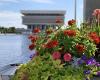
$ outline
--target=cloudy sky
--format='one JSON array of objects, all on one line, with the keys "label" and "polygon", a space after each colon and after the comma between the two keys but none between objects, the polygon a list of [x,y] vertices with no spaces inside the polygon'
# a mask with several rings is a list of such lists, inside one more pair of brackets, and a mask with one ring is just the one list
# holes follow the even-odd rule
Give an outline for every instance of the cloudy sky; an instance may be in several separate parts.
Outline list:
[{"label": "cloudy sky", "polygon": [[[66,10],[66,19],[65,23],[66,22],[69,20],[74,18],[74,1],[76,0],[0,0],[0,26],[5,26],[7,27],[11,26],[20,27],[24,27],[24,28],[27,26],[22,25],[21,16],[22,16],[20,12],[22,10]],[[83,15],[83,3],[82,1],[84,0],[77,0],[77,19],[80,23],[82,21]]]}]

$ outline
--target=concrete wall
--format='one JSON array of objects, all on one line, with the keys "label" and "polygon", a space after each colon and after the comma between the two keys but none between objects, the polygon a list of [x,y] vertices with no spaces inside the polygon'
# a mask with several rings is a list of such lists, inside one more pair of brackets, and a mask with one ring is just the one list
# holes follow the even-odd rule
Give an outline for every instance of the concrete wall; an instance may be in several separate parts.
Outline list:
[{"label": "concrete wall", "polygon": [[22,10],[21,13],[23,14],[22,19],[22,23],[25,25],[33,25],[37,24],[42,25],[56,25],[56,21],[59,16],[59,19],[63,22],[60,24],[64,24],[65,15],[66,11],[61,10],[57,11],[59,10]]},{"label": "concrete wall", "polygon": [[[25,25],[34,24],[52,24],[50,25],[55,24],[56,24],[57,16],[44,16],[40,15],[42,16],[23,16],[22,19],[23,21],[21,22]],[[61,19],[63,25],[64,23],[64,16],[59,16],[60,20]]]},{"label": "concrete wall", "polygon": [[100,7],[100,0],[84,0],[84,20],[90,20],[88,19],[92,18],[92,14],[94,9],[99,9]]}]

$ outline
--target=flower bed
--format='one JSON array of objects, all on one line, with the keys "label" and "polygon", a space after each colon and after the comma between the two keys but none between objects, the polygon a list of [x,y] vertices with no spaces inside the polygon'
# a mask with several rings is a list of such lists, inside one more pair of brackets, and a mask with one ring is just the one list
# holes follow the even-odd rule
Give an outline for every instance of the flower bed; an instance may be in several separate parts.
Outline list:
[{"label": "flower bed", "polygon": [[69,26],[66,26],[66,28],[62,29],[59,25],[57,30],[53,30],[52,28],[48,28],[46,31],[42,32],[40,30],[38,27],[32,31],[36,34],[34,35],[30,35],[29,38],[30,39],[32,43],[29,47],[30,50],[36,50],[36,54],[30,56],[31,60],[29,63],[25,64],[22,65],[18,71],[17,69],[16,75],[11,79],[14,80],[85,80],[83,79],[89,80],[94,76],[92,75],[100,76],[100,63],[99,61],[95,59],[95,56],[96,52],[98,53],[97,49],[98,50],[96,45],[98,45],[100,44],[100,40],[98,32],[92,28],[89,28],[87,32],[87,28],[82,28],[84,27],[78,28],[76,25],[76,21],[74,20],[70,20],[68,23]]}]

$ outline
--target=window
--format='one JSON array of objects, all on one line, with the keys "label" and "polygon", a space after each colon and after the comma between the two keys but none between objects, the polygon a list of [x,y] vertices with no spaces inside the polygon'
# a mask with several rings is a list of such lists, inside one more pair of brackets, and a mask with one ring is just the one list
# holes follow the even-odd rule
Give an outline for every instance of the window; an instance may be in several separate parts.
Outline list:
[{"label": "window", "polygon": [[31,25],[28,25],[28,29],[31,29]]}]

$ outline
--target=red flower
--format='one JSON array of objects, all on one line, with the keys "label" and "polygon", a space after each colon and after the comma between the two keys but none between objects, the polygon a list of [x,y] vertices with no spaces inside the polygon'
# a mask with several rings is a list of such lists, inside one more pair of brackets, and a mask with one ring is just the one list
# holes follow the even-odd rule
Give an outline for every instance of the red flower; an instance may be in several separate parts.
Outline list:
[{"label": "red flower", "polygon": [[64,58],[63,56],[64,60],[64,61],[68,62],[71,61],[72,57],[70,53],[65,53]]},{"label": "red flower", "polygon": [[39,33],[40,31],[40,29],[39,28],[35,28],[33,31],[33,33]]},{"label": "red flower", "polygon": [[30,35],[29,34],[28,39],[32,39],[32,37],[34,36]]},{"label": "red flower", "polygon": [[58,45],[58,41],[57,40],[53,40],[51,41],[46,44],[46,48],[53,48],[57,46]]},{"label": "red flower", "polygon": [[99,37],[96,32],[93,32],[89,33],[90,40],[91,38],[94,43],[95,41],[95,44],[99,44],[100,40]]},{"label": "red flower", "polygon": [[77,21],[73,19],[68,21],[68,25],[71,26],[75,24],[76,22]]},{"label": "red flower", "polygon": [[94,39],[95,44],[99,44],[100,42],[100,41],[99,37],[98,37]]},{"label": "red flower", "polygon": [[33,43],[30,45],[29,44],[29,49],[32,50],[34,49],[36,45]]},{"label": "red flower", "polygon": [[62,21],[59,17],[56,19],[56,23],[62,23]]},{"label": "red flower", "polygon": [[68,35],[70,37],[76,36],[76,31],[74,30],[65,30],[64,33],[64,35]]},{"label": "red flower", "polygon": [[31,42],[34,43],[38,38],[38,36],[34,36],[31,38]]},{"label": "red flower", "polygon": [[76,46],[76,50],[80,53],[84,52],[85,48],[85,46],[81,44],[77,44]]},{"label": "red flower", "polygon": [[96,32],[90,32],[89,35],[89,37],[93,39],[97,37],[98,36]]},{"label": "red flower", "polygon": [[58,52],[53,52],[52,56],[54,60],[56,60],[61,58],[61,56],[60,52],[56,51]]}]

